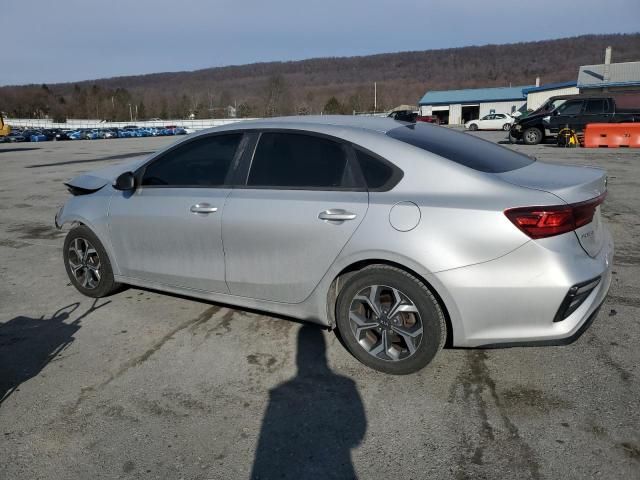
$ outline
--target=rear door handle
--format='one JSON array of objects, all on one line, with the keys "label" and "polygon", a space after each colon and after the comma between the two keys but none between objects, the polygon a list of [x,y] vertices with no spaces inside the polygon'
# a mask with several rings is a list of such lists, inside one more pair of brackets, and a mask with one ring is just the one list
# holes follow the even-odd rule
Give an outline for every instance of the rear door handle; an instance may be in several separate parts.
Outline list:
[{"label": "rear door handle", "polygon": [[357,215],[351,212],[341,209],[329,209],[319,213],[318,218],[322,220],[337,221],[343,221],[356,219]]},{"label": "rear door handle", "polygon": [[189,208],[192,213],[202,213],[207,214],[217,212],[217,207],[214,207],[207,203],[200,203],[193,205]]}]

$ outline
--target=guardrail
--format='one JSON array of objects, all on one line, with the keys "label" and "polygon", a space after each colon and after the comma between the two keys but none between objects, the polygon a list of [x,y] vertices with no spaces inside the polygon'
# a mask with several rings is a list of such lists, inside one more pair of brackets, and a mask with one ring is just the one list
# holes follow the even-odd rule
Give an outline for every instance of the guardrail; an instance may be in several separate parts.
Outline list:
[{"label": "guardrail", "polygon": [[47,119],[25,119],[5,118],[5,123],[13,127],[39,128],[56,129],[54,128],[67,129],[74,129],[115,128],[121,128],[126,126],[135,125],[142,128],[149,127],[164,127],[169,125],[173,125],[184,128],[190,131],[200,130],[248,120],[252,120],[256,118],[214,119],[188,120],[169,119],[165,120],[150,121],[118,122],[111,122],[102,120],[84,119],[69,119],[64,123],[57,123]]}]

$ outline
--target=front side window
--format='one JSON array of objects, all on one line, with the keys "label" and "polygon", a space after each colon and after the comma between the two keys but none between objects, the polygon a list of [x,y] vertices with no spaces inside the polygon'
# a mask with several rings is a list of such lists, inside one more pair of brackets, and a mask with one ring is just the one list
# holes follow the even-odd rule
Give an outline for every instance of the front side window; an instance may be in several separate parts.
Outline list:
[{"label": "front side window", "polygon": [[349,165],[346,147],[342,144],[327,138],[303,134],[293,133],[268,132],[261,135],[253,158],[247,182],[247,186],[291,188],[330,188],[351,187],[355,186]]},{"label": "front side window", "polygon": [[569,101],[560,106],[557,110],[558,114],[563,115],[576,115],[580,113],[582,107],[583,101]]},{"label": "front side window", "polygon": [[241,140],[243,134],[230,134],[211,136],[188,142],[168,152],[146,167],[142,180],[142,186],[220,186],[224,184],[231,165]]}]

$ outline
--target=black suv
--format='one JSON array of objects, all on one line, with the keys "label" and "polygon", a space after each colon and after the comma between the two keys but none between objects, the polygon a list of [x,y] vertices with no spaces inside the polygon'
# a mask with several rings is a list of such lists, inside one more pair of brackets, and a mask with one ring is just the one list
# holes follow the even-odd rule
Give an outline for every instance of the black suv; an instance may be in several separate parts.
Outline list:
[{"label": "black suv", "polygon": [[521,140],[528,145],[538,144],[548,138],[555,138],[560,129],[567,127],[577,132],[582,132],[588,123],[607,123],[640,122],[640,93],[624,94],[604,94],[600,95],[587,95],[573,96],[550,112],[546,111],[535,112],[515,122],[510,129],[510,136],[517,140]]},{"label": "black suv", "polygon": [[394,119],[400,121],[415,123],[418,116],[417,112],[415,112],[408,110],[400,110],[391,113],[387,116]]}]

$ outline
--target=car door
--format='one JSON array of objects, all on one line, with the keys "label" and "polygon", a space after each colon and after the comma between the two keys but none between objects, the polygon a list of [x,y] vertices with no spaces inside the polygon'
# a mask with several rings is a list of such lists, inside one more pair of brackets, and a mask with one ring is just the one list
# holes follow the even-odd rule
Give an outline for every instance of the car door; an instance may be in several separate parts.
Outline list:
[{"label": "car door", "polygon": [[582,114],[583,100],[569,100],[558,107],[550,116],[549,124],[550,124],[549,128],[552,134],[556,134],[561,129],[568,125],[571,128],[575,128],[579,122],[578,117]]},{"label": "car door", "polygon": [[604,98],[595,98],[586,100],[583,114],[581,117],[580,126],[580,130],[583,130],[586,125],[590,123],[608,123],[610,120],[610,103],[608,99]]},{"label": "car door", "polygon": [[181,143],[177,147],[162,154],[136,173],[140,185],[133,193],[117,192],[111,200],[109,212],[110,237],[118,266],[122,275],[135,279],[198,290],[227,293],[221,230],[221,221],[226,200],[231,190],[227,183],[245,142],[241,133],[231,133],[200,137]]},{"label": "car door", "polygon": [[506,115],[504,114],[495,114],[492,123],[492,129],[498,130],[502,129],[505,123],[509,123],[509,121]]},{"label": "car door", "polygon": [[309,296],[364,218],[368,207],[368,193],[364,187],[359,186],[353,153],[350,146],[336,139],[306,133],[287,131],[265,131],[260,134],[253,156],[246,161],[250,166],[244,186],[235,187],[227,201],[223,218],[223,235],[226,263],[226,277],[229,290],[235,295],[278,302],[299,303]]},{"label": "car door", "polygon": [[478,122],[479,129],[488,129],[492,128],[491,125],[491,121],[493,118],[493,114],[488,114],[481,118]]}]

